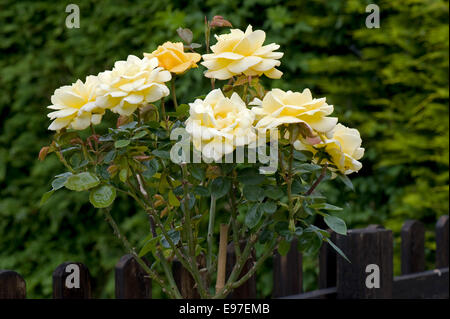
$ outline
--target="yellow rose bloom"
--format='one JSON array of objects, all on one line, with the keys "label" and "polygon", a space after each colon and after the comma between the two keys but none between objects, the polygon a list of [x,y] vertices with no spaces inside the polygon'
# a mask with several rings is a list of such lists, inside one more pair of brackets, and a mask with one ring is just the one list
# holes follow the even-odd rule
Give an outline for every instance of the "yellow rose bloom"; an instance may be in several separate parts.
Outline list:
[{"label": "yellow rose bloom", "polygon": [[[339,122],[332,131],[325,135],[322,135],[323,141],[313,146],[306,143],[304,139],[301,138],[294,143],[294,147],[298,150],[307,150],[316,153],[318,148],[325,148],[325,150],[330,156],[332,162],[329,164],[334,164],[340,172],[347,175],[358,171],[362,168],[362,164],[358,161],[363,157],[365,149],[361,147],[362,141],[359,131],[355,129],[346,127]],[[322,160],[320,164],[324,164],[327,160]]]},{"label": "yellow rose bloom", "polygon": [[283,56],[283,52],[273,52],[281,47],[274,43],[263,46],[265,39],[265,32],[261,30],[253,31],[250,24],[244,32],[238,29],[231,29],[230,34],[224,34],[219,36],[215,35],[217,43],[210,47],[213,53],[202,55],[204,62],[200,63],[209,70],[205,73],[205,77],[223,80],[228,79],[234,76],[242,74],[249,76],[260,76],[263,74],[272,79],[278,79],[282,76],[282,72],[274,68],[280,65],[279,59]]},{"label": "yellow rose bloom", "polygon": [[95,103],[97,97],[96,92],[99,82],[98,78],[95,76],[87,76],[85,82],[78,80],[71,85],[61,87],[57,89],[51,97],[52,105],[47,107],[56,111],[49,113],[48,117],[53,120],[48,129],[58,131],[64,128],[71,128],[77,130],[82,130],[88,127],[92,124],[99,124],[105,111]]},{"label": "yellow rose bloom", "polygon": [[150,54],[148,53],[144,53],[144,56],[150,59],[156,57],[159,63],[159,66],[171,72],[176,74],[180,74],[191,68],[195,68],[199,66],[195,63],[201,60],[201,55],[197,53],[189,53],[184,51],[183,43],[179,42],[175,43],[170,42],[166,42],[162,45],[158,46],[158,48]]},{"label": "yellow rose bloom", "polygon": [[117,61],[112,70],[103,72],[98,75],[100,81],[98,103],[102,107],[110,109],[114,112],[125,116],[129,116],[139,107],[143,106],[147,103],[151,103],[169,95],[170,91],[164,83],[171,80],[171,73],[158,66],[158,59],[154,58],[150,59],[146,57],[141,59],[133,55],[129,55],[126,61]]},{"label": "yellow rose bloom", "polygon": [[313,99],[309,89],[305,89],[302,93],[289,91],[286,92],[279,89],[273,89],[265,95],[262,101],[257,98],[249,104],[258,105],[251,110],[255,114],[258,121],[255,127],[269,129],[284,125],[295,123],[303,123],[317,132],[327,132],[333,129],[337,122],[337,117],[326,117],[333,112],[333,106],[327,104],[325,98]]},{"label": "yellow rose bloom", "polygon": [[246,105],[236,92],[229,98],[225,97],[220,89],[214,89],[206,96],[204,100],[196,99],[194,103],[190,103],[190,116],[186,122],[186,131],[191,135],[191,139],[195,148],[202,153],[205,158],[217,161],[224,155],[233,152],[236,147],[247,145],[256,141],[256,135],[252,125],[254,121],[254,115],[246,106]]}]

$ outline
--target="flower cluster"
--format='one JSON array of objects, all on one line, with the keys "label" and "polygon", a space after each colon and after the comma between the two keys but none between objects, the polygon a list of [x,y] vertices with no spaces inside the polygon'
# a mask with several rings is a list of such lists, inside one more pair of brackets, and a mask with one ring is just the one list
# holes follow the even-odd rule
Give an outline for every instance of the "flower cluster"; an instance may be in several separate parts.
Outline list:
[{"label": "flower cluster", "polygon": [[[95,76],[88,76],[84,82],[79,80],[70,86],[65,86],[57,89],[51,98],[52,104],[48,108],[57,110],[48,114],[52,121],[49,130],[59,130],[66,128],[80,130],[99,123],[106,109],[124,116],[131,116],[137,109],[167,97],[171,93],[165,83],[172,79],[172,74],[181,74],[192,68],[198,68],[197,63],[203,58],[201,64],[207,68],[204,76],[220,80],[233,79],[242,76],[251,78],[264,75],[275,80],[283,75],[278,69],[283,52],[276,52],[280,46],[274,43],[264,45],[265,32],[261,30],[254,31],[249,24],[245,32],[238,29],[231,29],[229,33],[216,36],[217,43],[211,46],[212,53],[203,54],[184,52],[183,43],[166,42],[151,53],[145,53],[142,59],[130,54],[126,61],[117,61],[112,70],[104,71]],[[315,153],[321,149],[329,154],[328,161],[345,175],[358,170],[363,166],[358,161],[363,155],[364,151],[358,131],[338,124],[338,118],[330,116],[335,108],[327,103],[325,98],[314,98],[308,88],[301,92],[285,91],[276,88],[265,93],[262,99],[256,97],[247,105],[235,91],[229,98],[219,89],[212,90],[204,100],[198,99],[190,104],[190,116],[185,123],[195,148],[202,152],[203,156],[217,161],[237,147],[252,144],[257,130],[270,129],[295,125],[302,126],[304,134],[299,134],[294,144],[297,150],[307,149]]]},{"label": "flower cluster", "polygon": [[[67,171],[54,177],[51,190],[43,196],[41,203],[47,201],[54,192],[63,187],[75,191],[90,191],[89,200],[94,207],[101,209],[117,236],[150,278],[163,287],[163,291],[171,298],[192,297],[191,292],[178,289],[170,263],[176,258],[190,275],[195,284],[191,286],[201,298],[224,298],[246,278],[250,277],[277,248],[279,255],[286,255],[296,237],[300,250],[309,254],[319,251],[321,242],[326,242],[345,258],[343,252],[332,243],[329,232],[312,224],[316,216],[322,217],[327,226],[337,233],[345,235],[347,230],[344,220],[330,214],[329,210],[340,210],[336,206],[326,203],[326,199],[317,188],[320,182],[337,176],[349,187],[353,187],[347,175],[360,170],[364,150],[359,132],[339,123],[325,97],[314,97],[309,89],[295,90],[265,89],[260,77],[279,79],[283,74],[279,69],[283,54],[276,43],[265,44],[266,32],[248,26],[245,32],[237,29],[215,37],[218,42],[209,46],[210,32],[216,28],[233,26],[221,16],[215,16],[211,21],[205,20],[205,43],[207,48],[203,55],[194,51],[203,45],[193,42],[192,30],[180,28],[176,31],[184,42],[165,42],[150,53],[144,53],[142,58],[130,54],[126,60],[115,62],[113,68],[56,90],[51,98],[50,130],[57,131],[51,144],[42,148],[38,158],[42,160],[50,153],[55,153]],[[119,192],[130,197],[147,213],[151,232],[138,254],[122,233],[109,212]],[[212,88],[204,97],[198,97],[189,103],[177,104],[176,79],[190,70],[204,68],[204,74]],[[106,112],[118,114],[116,127],[109,127],[107,133],[97,134],[93,125],[99,124]],[[227,247],[232,247],[237,257],[232,273],[226,281]],[[247,270],[243,270],[258,242],[262,250],[258,260]],[[141,258],[150,254],[154,257],[151,265]],[[91,135],[75,132],[91,127]],[[220,228],[218,246],[213,232]],[[219,228],[216,221],[216,206],[221,213],[217,219],[221,224]],[[211,286],[216,278],[215,289]]]}]

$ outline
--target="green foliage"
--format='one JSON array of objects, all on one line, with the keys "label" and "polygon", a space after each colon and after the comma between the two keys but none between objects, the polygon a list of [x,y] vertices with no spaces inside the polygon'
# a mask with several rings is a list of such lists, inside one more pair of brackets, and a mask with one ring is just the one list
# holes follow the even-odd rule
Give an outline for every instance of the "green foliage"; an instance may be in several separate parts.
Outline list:
[{"label": "green foliage", "polygon": [[[69,177],[59,177],[50,184],[52,177],[63,169],[53,153],[44,163],[36,161],[40,147],[50,142],[45,107],[50,104],[49,98],[56,88],[112,67],[115,60],[125,60],[128,54],[141,56],[167,40],[178,40],[177,27],[189,27],[193,32],[193,42],[203,43],[203,16],[222,15],[236,26],[251,24],[266,31],[267,41],[279,43],[285,54],[281,61],[282,79],[266,83],[285,89],[301,90],[308,86],[315,96],[326,96],[329,103],[333,104],[343,123],[349,123],[361,131],[366,154],[362,161],[364,167],[356,178],[352,176],[355,192],[349,190],[342,196],[342,183],[322,184],[321,189],[333,195],[328,201],[345,209],[338,214],[352,227],[380,223],[398,232],[404,220],[410,218],[422,220],[432,229],[437,216],[448,213],[449,122],[448,118],[449,8],[446,0],[375,1],[381,10],[381,29],[365,28],[365,6],[374,1],[356,0],[302,1],[248,0],[172,2],[150,1],[80,1],[81,29],[65,28],[65,3],[26,1],[1,1],[0,9],[0,88],[0,200],[0,269],[15,269],[26,278],[29,297],[51,296],[51,274],[57,265],[69,259],[86,263],[95,279],[95,297],[113,297],[113,268],[123,251],[100,214],[92,208],[85,193],[70,192],[62,188]],[[148,230],[146,216],[123,197],[114,208],[113,214],[132,243],[141,242]],[[209,83],[197,69],[177,80],[177,94],[180,101],[203,94]],[[124,134],[107,160],[114,161],[122,148],[133,147],[136,135],[142,134],[131,129]],[[316,241],[318,245],[300,248],[313,254],[320,246],[320,234],[313,228],[308,228],[298,237]],[[312,260],[306,260],[305,286],[312,287],[317,266]],[[263,195],[279,200],[280,190],[266,186]],[[264,283],[263,296],[270,293],[270,281],[263,270],[259,275]],[[38,206],[42,195],[52,188],[57,189],[43,206]],[[241,180],[253,185],[263,183],[250,173]],[[158,163],[148,163],[148,179],[158,171]],[[434,249],[432,236],[427,234],[427,253]],[[263,204],[254,217],[273,210]],[[200,180],[205,179],[205,172],[197,169],[193,175]],[[155,155],[161,158],[167,157],[167,150],[155,150]],[[128,170],[117,173],[125,180]],[[298,167],[299,174],[303,174],[305,167]],[[279,232],[288,230],[284,223]],[[310,207],[299,207],[307,213]]]}]

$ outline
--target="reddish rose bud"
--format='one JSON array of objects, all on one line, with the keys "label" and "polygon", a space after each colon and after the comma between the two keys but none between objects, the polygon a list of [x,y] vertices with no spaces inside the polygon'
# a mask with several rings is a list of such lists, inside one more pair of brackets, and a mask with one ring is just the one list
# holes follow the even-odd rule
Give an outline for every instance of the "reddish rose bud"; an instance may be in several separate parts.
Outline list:
[{"label": "reddish rose bud", "polygon": [[125,116],[119,116],[117,120],[116,126],[117,128],[127,123],[129,119],[129,117]]},{"label": "reddish rose bud", "polygon": [[141,155],[137,156],[134,156],[134,159],[138,161],[145,161],[150,159],[152,157],[145,155]]},{"label": "reddish rose bud", "polygon": [[39,153],[39,156],[38,157],[40,161],[43,161],[46,157],[49,151],[50,147],[46,146],[44,147],[42,147]]},{"label": "reddish rose bud", "polygon": [[112,165],[108,167],[107,170],[110,175],[113,176],[116,174],[118,170],[118,166],[116,165]]},{"label": "reddish rose bud", "polygon": [[161,211],[160,216],[160,218],[163,218],[166,214],[167,216],[168,211],[168,207],[166,207]]},{"label": "reddish rose bud", "polygon": [[80,144],[80,145],[84,144],[83,140],[79,138],[74,138],[76,139],[71,139],[70,142],[72,144]]},{"label": "reddish rose bud", "polygon": [[227,20],[226,20],[221,16],[214,16],[210,24],[210,27],[232,27],[232,24]]}]

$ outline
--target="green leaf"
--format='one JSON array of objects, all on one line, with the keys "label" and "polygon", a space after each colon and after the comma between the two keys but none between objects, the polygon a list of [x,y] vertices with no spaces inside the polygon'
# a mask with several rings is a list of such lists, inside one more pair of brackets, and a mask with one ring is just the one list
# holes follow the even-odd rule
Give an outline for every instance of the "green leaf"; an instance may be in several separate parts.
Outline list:
[{"label": "green leaf", "polygon": [[260,204],[253,204],[247,212],[245,218],[245,225],[251,229],[255,227],[259,222],[261,218],[263,213],[261,209],[259,209]]},{"label": "green leaf", "polygon": [[347,227],[346,226],[345,221],[338,217],[333,216],[329,215],[325,215],[324,220],[327,225],[334,231],[339,234],[346,235],[347,231]]},{"label": "green leaf", "polygon": [[311,159],[309,157],[302,152],[297,150],[294,150],[293,153],[294,160],[295,159],[299,161],[305,162]]},{"label": "green leaf", "polygon": [[153,154],[158,157],[164,159],[170,159],[170,153],[169,151],[165,151],[156,149],[157,150],[153,150],[152,153]]},{"label": "green leaf", "polygon": [[[174,245],[177,245],[180,240],[180,232],[176,230],[172,229],[170,229],[167,233],[169,237],[172,241]],[[161,245],[165,248],[169,248],[171,247],[168,241],[164,235],[162,235],[161,241]]]},{"label": "green leaf", "polygon": [[176,110],[176,115],[179,117],[185,116],[189,113],[190,107],[188,104],[179,104]]},{"label": "green leaf", "polygon": [[239,181],[245,185],[258,185],[264,182],[265,178],[265,175],[260,174],[258,170],[252,169],[246,169],[241,172],[239,172],[238,179]]},{"label": "green leaf", "polygon": [[54,189],[53,189],[49,191],[45,193],[44,193],[40,201],[40,206],[44,205],[49,199],[55,191]]},{"label": "green leaf", "polygon": [[148,169],[143,172],[142,174],[144,177],[144,178],[148,179],[154,176],[158,170],[159,168],[159,164],[157,159],[153,158],[152,160],[148,161],[147,161],[143,163]]},{"label": "green leaf", "polygon": [[103,163],[111,163],[115,158],[117,154],[118,153],[114,150],[112,150],[108,152],[105,157],[103,161],[105,162]]},{"label": "green leaf", "polygon": [[269,201],[267,202],[266,202],[261,205],[261,209],[266,213],[268,214],[272,214],[276,212],[277,208],[277,207],[276,203]]},{"label": "green leaf", "polygon": [[291,243],[285,239],[282,239],[278,245],[278,252],[281,256],[285,256],[289,252],[291,245]]},{"label": "green leaf", "polygon": [[347,175],[339,174],[338,175],[339,180],[340,180],[349,188],[353,191],[354,191],[354,186],[353,184]]},{"label": "green leaf", "polygon": [[129,140],[119,140],[115,142],[115,148],[123,148],[129,145],[131,141]]},{"label": "green leaf", "polygon": [[144,256],[155,248],[157,243],[159,239],[159,237],[153,237],[144,244],[139,253],[139,257],[143,257]]},{"label": "green leaf", "polygon": [[178,199],[173,192],[174,191],[170,191],[168,197],[169,203],[171,206],[178,207],[180,206],[180,203]]},{"label": "green leaf", "polygon": [[83,172],[78,174],[70,176],[66,181],[64,186],[70,190],[77,191],[82,191],[90,189],[100,184],[100,180],[97,176],[90,172]]},{"label": "green leaf", "polygon": [[62,177],[56,178],[52,183],[52,189],[56,191],[57,190],[63,187],[67,180],[69,176],[64,176]]},{"label": "green leaf", "polygon": [[300,174],[309,173],[322,169],[322,168],[320,165],[308,163],[302,163],[304,164],[296,165],[295,165],[294,169],[295,173]]},{"label": "green leaf", "polygon": [[246,199],[250,201],[262,201],[265,197],[264,189],[258,186],[254,186],[246,185],[243,190],[243,194]]},{"label": "green leaf", "polygon": [[108,207],[113,203],[116,196],[116,190],[113,186],[104,184],[92,190],[90,193],[89,199],[92,205],[97,208],[104,208]]},{"label": "green leaf", "polygon": [[279,200],[280,199],[284,196],[284,192],[278,187],[271,185],[267,185],[265,191],[265,195],[271,199],[275,200]]},{"label": "green leaf", "polygon": [[309,229],[306,229],[301,236],[298,236],[298,250],[308,255],[313,255],[317,253],[321,246],[322,242],[322,240],[318,237],[316,233]]},{"label": "green leaf", "polygon": [[133,121],[131,122],[120,126],[119,129],[134,129],[138,123],[136,122],[138,121]]},{"label": "green leaf", "polygon": [[134,140],[136,140],[141,138],[147,135],[148,134],[147,131],[139,131],[139,132],[131,138]]},{"label": "green leaf", "polygon": [[119,178],[121,182],[125,183],[128,177],[128,168],[122,168],[119,173]]},{"label": "green leaf", "polygon": [[272,231],[266,228],[266,229],[263,230],[259,236],[258,240],[260,244],[261,243],[265,243],[269,241],[273,238],[274,234]]},{"label": "green leaf", "polygon": [[227,194],[231,186],[231,181],[227,178],[220,176],[219,176],[210,183],[210,189],[211,195],[212,195],[217,199],[221,198]]},{"label": "green leaf", "polygon": [[331,240],[327,238],[326,241],[333,249],[346,260],[350,263],[351,263],[351,262],[339,247],[336,246]]},{"label": "green leaf", "polygon": [[189,168],[189,170],[192,176],[196,179],[200,181],[202,181],[205,179],[206,173],[205,169],[199,165],[191,165]]},{"label": "green leaf", "polygon": [[326,203],[317,203],[315,204],[309,205],[310,208],[321,210],[338,211],[342,211],[343,209],[339,207]]},{"label": "green leaf", "polygon": [[210,193],[209,189],[203,186],[195,186],[193,189],[194,193],[197,195],[201,196],[205,196],[205,197],[210,195]]}]

